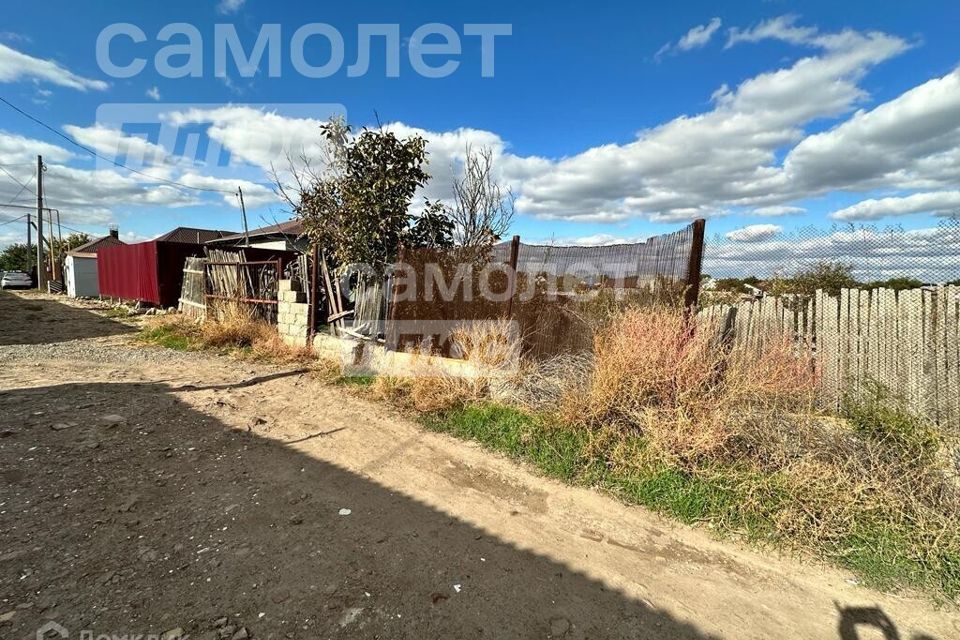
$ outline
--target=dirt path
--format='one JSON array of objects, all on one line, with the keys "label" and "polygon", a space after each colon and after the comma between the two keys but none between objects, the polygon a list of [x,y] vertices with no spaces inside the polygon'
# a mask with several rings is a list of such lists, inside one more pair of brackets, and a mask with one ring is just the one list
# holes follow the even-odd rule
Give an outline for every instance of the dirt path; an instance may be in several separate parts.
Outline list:
[{"label": "dirt path", "polygon": [[[884,638],[879,628],[894,625],[903,639],[960,637],[957,611],[938,611],[925,600],[885,596],[848,584],[849,576],[835,570],[771,557],[712,540],[707,533],[669,523],[641,509],[545,479],[470,444],[424,431],[386,408],[359,400],[302,374],[211,356],[132,347],[126,326],[59,303],[0,295],[0,638],[32,638],[43,623],[55,620],[77,639],[83,629],[98,634],[157,634],[181,629],[192,638],[473,638]],[[873,621],[845,635],[857,620]]]}]

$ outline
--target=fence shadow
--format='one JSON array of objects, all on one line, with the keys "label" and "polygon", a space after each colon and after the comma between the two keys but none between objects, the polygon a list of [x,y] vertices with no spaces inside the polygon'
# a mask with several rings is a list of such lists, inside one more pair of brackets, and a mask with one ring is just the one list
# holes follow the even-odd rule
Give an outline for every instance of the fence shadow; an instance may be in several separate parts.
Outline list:
[{"label": "fence shadow", "polygon": [[[549,558],[522,550],[440,510],[393,492],[360,475],[299,453],[288,445],[233,430],[184,404],[163,384],[90,383],[0,392],[0,405],[11,409],[0,451],[5,506],[0,516],[0,590],[12,607],[24,602],[3,633],[4,637],[28,637],[50,618],[74,633],[84,629],[113,634],[160,633],[178,626],[193,637],[217,637],[212,621],[225,616],[227,626],[247,627],[253,637],[521,637],[701,639],[712,637],[662,611],[626,596]],[[335,432],[326,436],[335,447]]]},{"label": "fence shadow", "polygon": [[133,328],[83,309],[73,307],[51,300],[23,298],[8,292],[0,292],[0,345],[18,345],[43,344],[88,338],[104,337],[134,332]]}]

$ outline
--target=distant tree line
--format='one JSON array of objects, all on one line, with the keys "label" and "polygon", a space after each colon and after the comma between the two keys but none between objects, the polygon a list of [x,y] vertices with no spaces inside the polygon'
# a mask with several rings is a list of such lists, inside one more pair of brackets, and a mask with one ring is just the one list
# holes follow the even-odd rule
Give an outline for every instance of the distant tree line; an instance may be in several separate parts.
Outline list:
[{"label": "distant tree line", "polygon": [[[737,294],[750,294],[752,286],[769,294],[776,295],[788,294],[811,295],[818,290],[822,290],[834,296],[839,295],[841,289],[868,289],[885,288],[897,291],[918,288],[926,284],[919,279],[908,277],[896,277],[880,280],[862,282],[853,277],[854,265],[832,261],[822,261],[812,266],[799,270],[788,276],[780,275],[765,279],[752,276],[741,278],[718,278],[713,280],[713,291]],[[960,280],[954,280],[947,284],[960,284]]]},{"label": "distant tree line", "polygon": [[[36,245],[29,246],[24,243],[17,243],[7,246],[0,254],[0,271],[29,271],[36,257]],[[54,239],[53,244],[54,254],[58,257],[90,241],[90,236],[85,233],[73,233],[62,239]]]}]

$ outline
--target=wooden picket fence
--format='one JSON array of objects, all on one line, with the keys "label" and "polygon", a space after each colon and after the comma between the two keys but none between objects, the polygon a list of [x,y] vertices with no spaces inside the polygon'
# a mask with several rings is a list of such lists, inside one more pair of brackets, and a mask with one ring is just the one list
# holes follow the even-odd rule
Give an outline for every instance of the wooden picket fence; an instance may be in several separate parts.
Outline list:
[{"label": "wooden picket fence", "polygon": [[206,308],[204,272],[204,258],[196,257],[186,257],[183,272],[183,282],[178,306],[180,312],[195,317],[205,317]]},{"label": "wooden picket fence", "polygon": [[884,288],[868,290],[842,289],[838,298],[819,291],[812,297],[770,297],[728,305],[713,305],[702,308],[697,316],[715,322],[737,348],[759,348],[771,336],[780,335],[792,340],[801,355],[809,358],[818,375],[820,397],[827,407],[836,408],[845,395],[857,396],[869,390],[871,384],[880,383],[905,401],[911,410],[960,433],[960,286],[937,286],[899,291]]}]

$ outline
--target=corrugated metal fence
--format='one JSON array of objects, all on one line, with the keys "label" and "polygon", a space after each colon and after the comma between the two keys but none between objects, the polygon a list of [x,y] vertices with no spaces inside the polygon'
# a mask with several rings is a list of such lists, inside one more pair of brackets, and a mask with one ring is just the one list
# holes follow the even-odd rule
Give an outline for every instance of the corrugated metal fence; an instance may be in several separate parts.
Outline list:
[{"label": "corrugated metal fence", "polygon": [[699,315],[716,321],[727,330],[736,347],[750,348],[759,347],[767,337],[778,334],[787,336],[811,359],[819,377],[821,397],[825,405],[835,408],[845,394],[859,395],[873,382],[881,383],[906,401],[911,410],[960,433],[960,286],[941,286],[898,291],[881,288],[869,290],[842,289],[837,297],[818,291],[812,298],[772,297],[730,305],[711,305],[700,310]]}]

